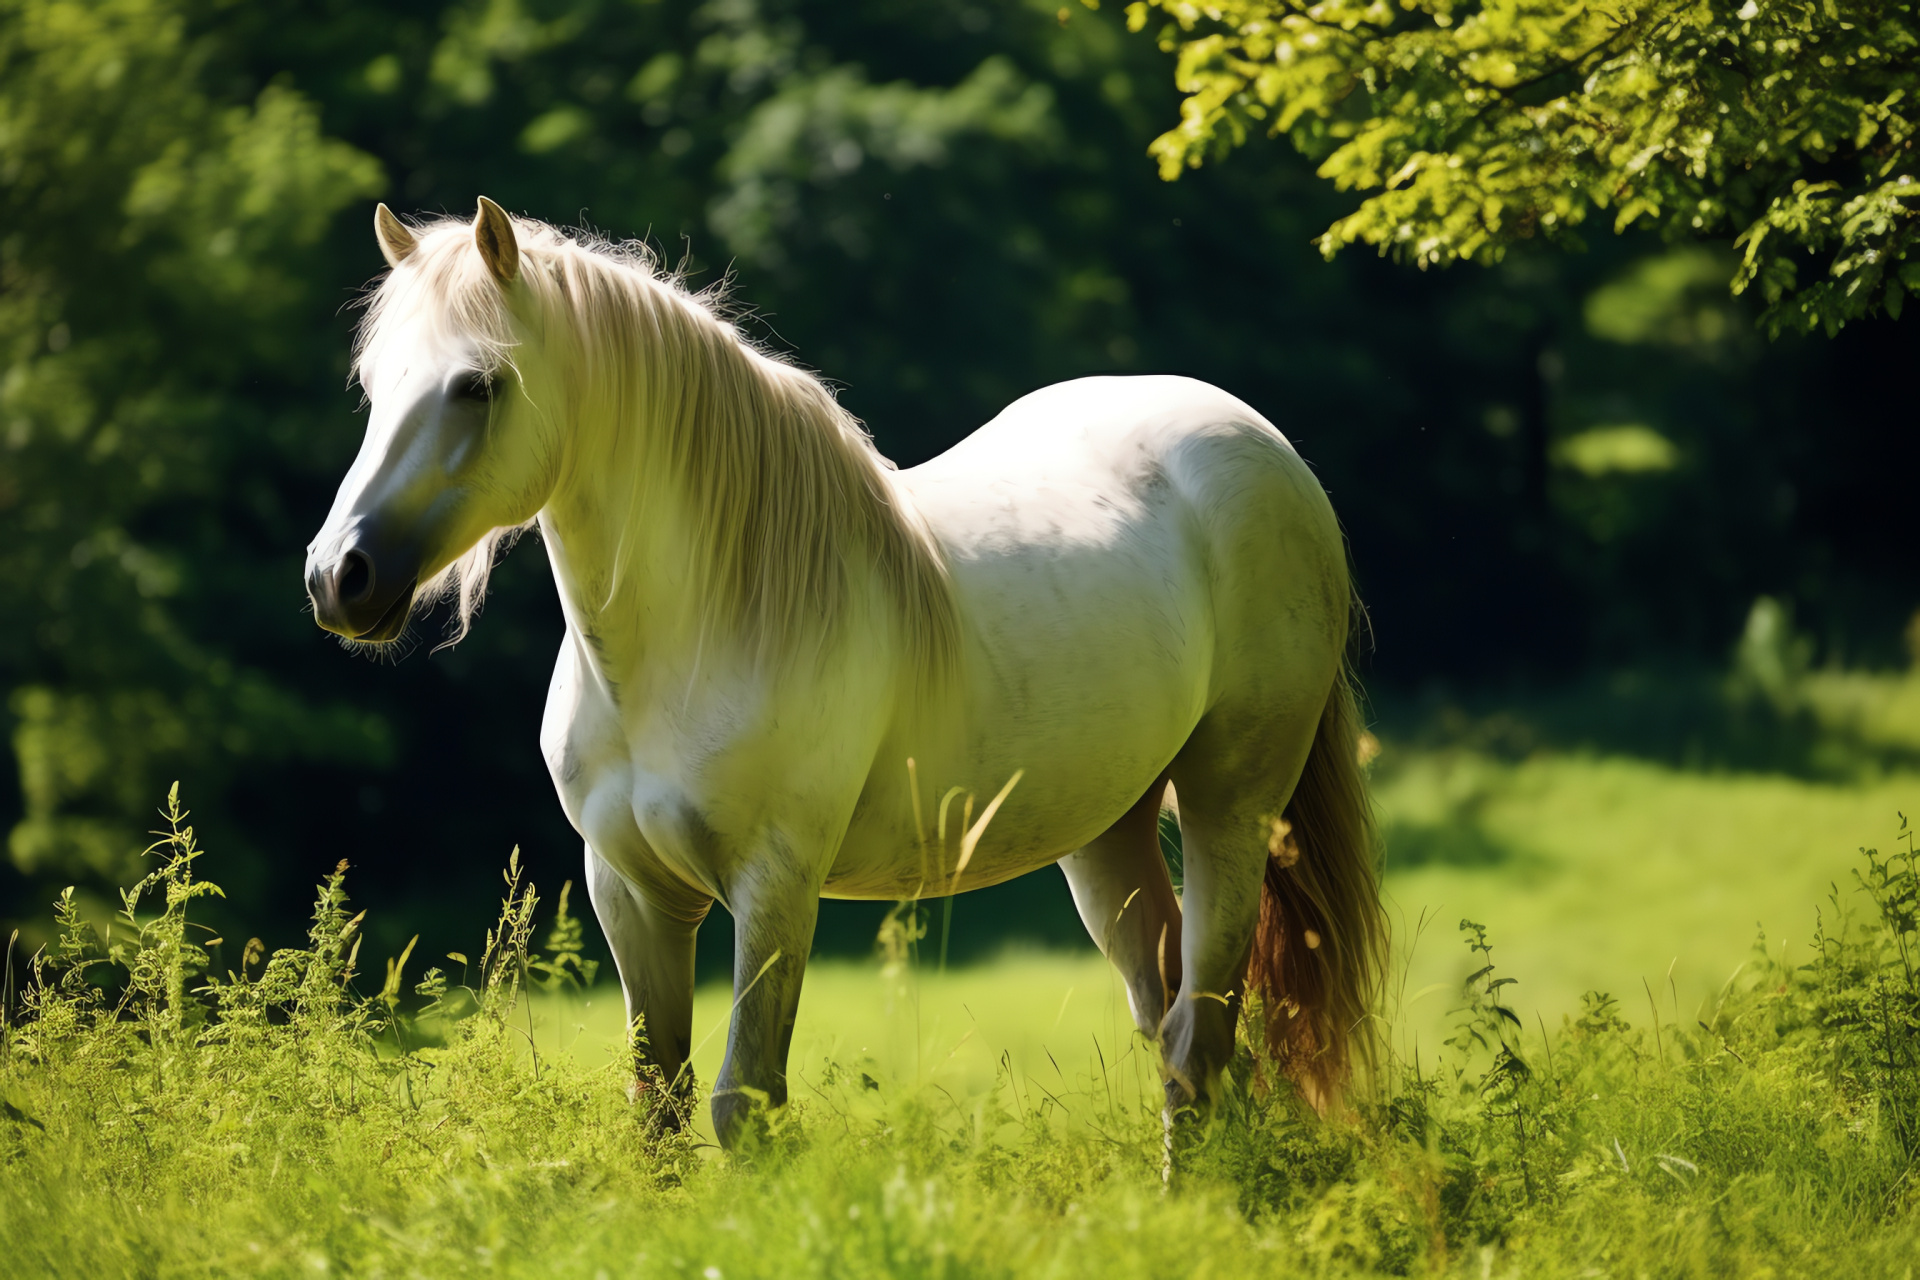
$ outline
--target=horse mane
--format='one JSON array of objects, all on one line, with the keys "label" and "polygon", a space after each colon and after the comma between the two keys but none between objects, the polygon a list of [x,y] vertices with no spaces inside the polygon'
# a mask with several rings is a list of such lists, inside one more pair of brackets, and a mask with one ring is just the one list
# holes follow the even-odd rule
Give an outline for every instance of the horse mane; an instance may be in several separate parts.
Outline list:
[{"label": "horse mane", "polygon": [[[520,322],[533,328],[551,362],[555,403],[536,404],[549,440],[593,425],[630,436],[626,458],[635,478],[605,601],[616,597],[639,504],[641,469],[664,464],[684,487],[707,626],[751,636],[760,657],[801,652],[834,628],[849,607],[849,566],[872,563],[891,598],[910,655],[923,678],[947,671],[958,651],[958,622],[945,557],[926,524],[903,500],[865,429],[818,377],[751,343],[722,312],[719,290],[695,295],[643,245],[615,242],[516,217],[521,285],[533,311]],[[519,345],[508,295],[490,276],[473,244],[469,221],[446,217],[416,226],[417,248],[373,293],[355,341],[355,372],[364,387],[386,337],[402,326],[424,325],[426,340],[473,340],[495,368],[514,368]],[[421,592],[421,599],[452,598],[457,610],[455,641],[464,636],[482,598],[497,549],[520,529],[495,529]]]}]

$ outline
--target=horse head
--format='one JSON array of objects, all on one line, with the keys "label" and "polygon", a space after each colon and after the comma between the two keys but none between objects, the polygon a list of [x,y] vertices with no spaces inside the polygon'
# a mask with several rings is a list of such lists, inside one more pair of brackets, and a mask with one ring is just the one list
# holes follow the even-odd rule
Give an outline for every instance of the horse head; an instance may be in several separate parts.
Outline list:
[{"label": "horse head", "polygon": [[452,589],[460,597],[462,630],[502,535],[532,520],[552,487],[552,466],[526,382],[539,345],[522,270],[523,256],[512,220],[498,205],[483,197],[472,225],[447,220],[415,232],[382,205],[376,210],[375,234],[391,271],[375,292],[360,338],[356,371],[371,410],[364,441],[323,526],[308,547],[304,578],[319,626],[352,640],[382,645],[400,638],[417,601],[427,604]]}]

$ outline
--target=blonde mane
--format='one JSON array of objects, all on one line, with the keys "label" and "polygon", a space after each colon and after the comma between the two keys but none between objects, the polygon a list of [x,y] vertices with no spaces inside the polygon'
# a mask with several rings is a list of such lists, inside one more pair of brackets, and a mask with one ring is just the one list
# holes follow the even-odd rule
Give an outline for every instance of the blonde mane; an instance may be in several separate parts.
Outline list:
[{"label": "blonde mane", "polygon": [[[623,434],[635,481],[606,595],[619,592],[643,468],[662,467],[679,483],[694,521],[695,572],[708,627],[748,637],[761,657],[802,652],[833,631],[849,604],[849,568],[871,563],[891,597],[910,659],[924,678],[944,672],[956,657],[958,626],[947,568],[940,548],[918,515],[902,507],[867,432],[818,378],[754,347],[716,308],[716,298],[692,294],[643,247],[572,235],[534,220],[515,219],[521,270],[514,286],[532,306],[517,322],[532,329],[548,359],[557,402],[536,406],[549,447],[566,457],[562,434],[596,428]],[[516,321],[506,293],[486,271],[466,220],[444,219],[416,227],[417,249],[373,294],[356,340],[355,374],[367,386],[373,363],[397,329],[423,327],[416,340],[474,342],[494,369],[517,369]],[[495,529],[420,592],[423,602],[446,596],[457,604],[455,640],[464,635],[481,601],[497,549],[520,529]]]}]

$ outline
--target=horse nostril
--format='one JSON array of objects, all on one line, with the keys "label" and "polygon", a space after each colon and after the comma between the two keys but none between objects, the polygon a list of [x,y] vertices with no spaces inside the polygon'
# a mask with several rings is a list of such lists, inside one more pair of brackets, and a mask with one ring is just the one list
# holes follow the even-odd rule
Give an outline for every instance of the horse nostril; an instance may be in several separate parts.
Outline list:
[{"label": "horse nostril", "polygon": [[373,567],[369,558],[359,551],[349,551],[343,556],[337,579],[337,595],[344,603],[358,603],[366,599],[373,589],[374,581]]}]

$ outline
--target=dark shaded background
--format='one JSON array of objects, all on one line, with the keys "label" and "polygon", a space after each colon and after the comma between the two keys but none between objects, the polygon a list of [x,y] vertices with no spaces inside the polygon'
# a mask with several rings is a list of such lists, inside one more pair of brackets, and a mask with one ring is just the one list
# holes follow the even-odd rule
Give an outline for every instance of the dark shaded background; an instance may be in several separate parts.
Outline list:
[{"label": "dark shaded background", "polygon": [[[1315,465],[1345,523],[1376,639],[1362,666],[1389,727],[1447,699],[1543,694],[1626,669],[1690,690],[1721,667],[1757,595],[1785,598],[1827,662],[1904,664],[1903,629],[1920,596],[1910,545],[1915,318],[1851,328],[1833,340],[1765,342],[1725,288],[1728,249],[1595,234],[1584,255],[1519,251],[1498,267],[1424,274],[1352,253],[1327,264],[1309,242],[1347,204],[1281,144],[1252,145],[1217,167],[1160,183],[1144,147],[1177,117],[1171,61],[1112,13],[999,0],[394,3],[125,4],[128,47],[157,47],[137,23],[178,18],[177,40],[156,64],[219,112],[290,92],[312,106],[322,134],[372,160],[310,232],[258,241],[254,311],[230,322],[147,240],[131,235],[142,155],[84,161],[98,197],[62,205],[63,169],[29,170],[6,194],[12,364],[95,389],[77,425],[0,391],[13,421],[46,421],[0,451],[0,667],[16,767],[0,769],[0,825],[14,830],[12,863],[0,869],[0,915],[28,920],[59,884],[79,881],[97,895],[126,872],[147,812],[175,777],[194,807],[235,935],[292,941],[318,878],[344,856],[379,955],[419,931],[424,955],[475,947],[515,844],[542,886],[579,874],[579,844],[555,802],[535,740],[561,620],[539,544],[530,538],[499,567],[483,618],[459,648],[385,665],[342,653],[305,616],[300,564],[363,427],[345,376],[355,295],[381,266],[368,224],[374,197],[406,213],[469,212],[482,192],[520,213],[649,241],[701,286],[728,278],[751,334],[827,375],[902,466],[933,456],[1035,386],[1092,372],[1177,371],[1217,383],[1265,411]],[[1014,937],[1079,944],[1063,880],[1049,871],[957,902],[954,954],[965,957]],[[1668,441],[1671,462],[1651,469],[1582,465],[1568,441],[1623,424]],[[820,949],[866,951],[883,906],[829,907]],[[147,484],[126,444],[137,422],[172,469]],[[131,137],[108,95],[77,136]],[[127,547],[150,550],[173,574],[155,587]],[[82,364],[89,336],[120,358]],[[702,952],[727,949],[718,912]],[[1604,745],[1658,751],[1643,732]]]}]

